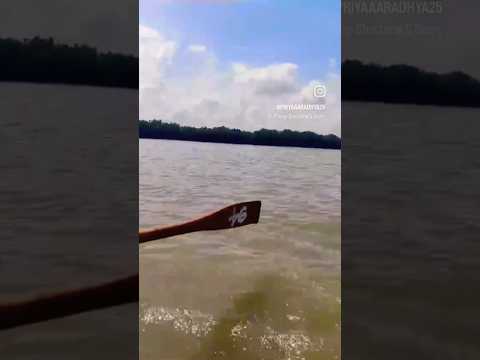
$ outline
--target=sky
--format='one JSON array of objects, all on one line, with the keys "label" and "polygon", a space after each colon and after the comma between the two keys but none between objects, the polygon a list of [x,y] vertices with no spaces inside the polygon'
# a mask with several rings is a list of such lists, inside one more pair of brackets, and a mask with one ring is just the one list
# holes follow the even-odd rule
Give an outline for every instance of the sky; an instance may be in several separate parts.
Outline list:
[{"label": "sky", "polygon": [[[139,54],[140,58],[140,119],[159,119],[184,125],[200,127],[224,126],[249,130],[264,128],[275,129],[288,129],[340,134],[340,57],[341,41],[340,36],[341,16],[340,1],[303,0],[300,7],[298,1],[270,0],[140,0]],[[299,105],[304,104],[324,104],[326,109],[309,111],[303,114],[293,111],[279,111],[277,105]],[[326,98],[314,97],[314,90],[320,84],[327,89]]]}]

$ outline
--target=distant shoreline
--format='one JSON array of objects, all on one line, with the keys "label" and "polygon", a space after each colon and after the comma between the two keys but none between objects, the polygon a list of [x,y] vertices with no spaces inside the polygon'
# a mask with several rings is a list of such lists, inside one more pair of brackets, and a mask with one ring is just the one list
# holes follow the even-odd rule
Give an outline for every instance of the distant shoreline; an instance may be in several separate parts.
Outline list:
[{"label": "distant shoreline", "polygon": [[161,138],[153,138],[139,137],[139,139],[144,140],[151,140],[174,141],[184,142],[205,143],[214,144],[233,145],[244,146],[267,147],[291,148],[313,149],[322,150],[341,151],[341,149],[325,148],[304,147],[300,146],[294,146],[272,145],[258,145],[243,143],[238,143],[218,142],[210,141],[188,140],[167,139]]},{"label": "distant shoreline", "polygon": [[150,139],[186,141],[209,143],[215,143],[241,145],[266,146],[306,148],[311,148],[337,150],[341,150],[341,139],[335,135],[331,134],[327,135],[321,135],[311,132],[300,132],[289,130],[282,130],[282,131],[263,129],[252,132],[244,131],[237,129],[230,129],[225,127],[205,128],[184,127],[174,123],[168,123],[157,120],[148,121],[140,120],[139,125],[139,139]]},{"label": "distant shoreline", "polygon": [[42,84],[81,85],[114,88],[138,89],[139,77],[138,73],[139,61],[137,56],[108,52],[101,52],[91,46],[75,44],[74,45],[58,44],[51,38],[44,38],[36,37],[29,39],[18,40],[11,38],[0,38],[0,82],[10,82]]},{"label": "distant shoreline", "polygon": [[458,71],[445,74],[424,71],[413,66],[405,65],[397,65],[383,66],[372,63],[367,64],[357,60],[347,60],[342,63],[341,75],[342,79],[342,101],[373,102],[380,103],[422,105],[473,108],[480,108],[480,81],[462,72]]}]

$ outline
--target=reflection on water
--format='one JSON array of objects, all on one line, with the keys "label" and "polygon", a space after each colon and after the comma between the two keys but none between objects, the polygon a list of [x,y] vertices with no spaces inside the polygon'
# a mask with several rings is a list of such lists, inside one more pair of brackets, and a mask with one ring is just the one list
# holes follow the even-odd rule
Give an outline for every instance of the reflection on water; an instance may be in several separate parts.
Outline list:
[{"label": "reflection on water", "polygon": [[340,357],[340,153],[335,151],[193,143],[187,142],[140,140],[140,220],[142,226],[160,225],[184,220],[238,201],[263,200],[260,224],[233,230],[190,234],[146,244],[140,248],[140,294],[141,300],[140,323],[140,359],[263,359],[267,360],[334,359]]}]

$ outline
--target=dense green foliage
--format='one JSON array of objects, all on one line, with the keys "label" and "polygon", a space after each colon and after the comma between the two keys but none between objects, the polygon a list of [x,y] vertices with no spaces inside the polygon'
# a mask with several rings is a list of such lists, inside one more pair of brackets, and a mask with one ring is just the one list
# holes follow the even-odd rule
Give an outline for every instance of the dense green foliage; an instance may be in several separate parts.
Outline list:
[{"label": "dense green foliage", "polygon": [[63,83],[68,84],[134,88],[138,88],[138,58],[121,54],[105,53],[98,53],[96,49],[88,46],[76,44],[72,46],[56,44],[53,39],[35,38],[21,41],[10,39],[0,39],[0,81],[12,81],[44,83]]},{"label": "dense green foliage", "polygon": [[423,71],[414,67],[405,65],[382,66],[374,64],[364,64],[359,61],[348,60],[342,63],[342,99],[344,100],[415,104],[476,107],[480,107],[480,82],[473,78],[461,72],[454,72],[446,74],[439,74]]},{"label": "dense green foliage", "polygon": [[280,131],[263,129],[253,132],[244,131],[237,129],[230,129],[225,127],[207,128],[206,127],[198,128],[182,126],[174,123],[167,123],[160,120],[154,120],[150,121],[140,120],[139,125],[139,138],[182,140],[208,142],[239,144],[280,146],[289,146],[313,148],[341,149],[341,139],[334,135],[321,135],[311,132],[300,132],[289,130]]}]

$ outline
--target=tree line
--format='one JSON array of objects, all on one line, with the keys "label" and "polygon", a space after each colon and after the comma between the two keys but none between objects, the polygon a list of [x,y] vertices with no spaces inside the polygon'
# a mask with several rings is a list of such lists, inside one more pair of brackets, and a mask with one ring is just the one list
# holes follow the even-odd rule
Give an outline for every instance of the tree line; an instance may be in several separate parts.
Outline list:
[{"label": "tree line", "polygon": [[207,128],[207,127],[198,128],[186,126],[181,126],[175,123],[169,123],[158,120],[147,121],[139,120],[139,138],[181,140],[219,143],[242,144],[276,146],[316,148],[333,149],[341,149],[341,139],[335,135],[331,134],[327,135],[320,135],[310,131],[302,132],[287,130],[282,131],[263,129],[252,132],[224,127]]},{"label": "tree line", "polygon": [[72,45],[56,44],[52,38],[45,38],[35,37],[31,39],[18,40],[9,38],[0,38],[0,81],[47,83],[61,83],[79,85],[106,86],[111,87],[138,88],[139,77],[138,73],[139,63],[137,57],[109,52],[105,53],[98,52],[96,48],[77,44]]},{"label": "tree line", "polygon": [[426,105],[480,107],[480,82],[474,78],[462,72],[453,72],[445,74],[440,74],[424,71],[412,66],[404,65],[381,66],[376,64],[365,64],[356,60],[347,60],[342,63],[341,75],[342,79],[342,99],[347,100]]}]

